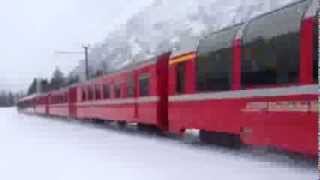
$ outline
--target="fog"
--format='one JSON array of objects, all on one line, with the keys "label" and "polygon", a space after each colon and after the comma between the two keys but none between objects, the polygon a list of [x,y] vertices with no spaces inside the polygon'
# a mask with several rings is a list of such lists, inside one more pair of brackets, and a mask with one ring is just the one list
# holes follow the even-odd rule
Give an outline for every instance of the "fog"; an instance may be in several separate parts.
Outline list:
[{"label": "fog", "polygon": [[78,64],[78,60],[82,58],[82,55],[57,55],[53,52],[60,50],[73,51],[77,51],[81,50],[81,44],[86,43],[94,44],[104,39],[108,33],[117,28],[122,24],[130,17],[141,9],[149,4],[152,0],[141,0],[137,1],[123,0],[112,1],[110,0],[57,0],[53,1],[43,0],[17,0],[7,1],[1,0],[0,11],[0,20],[1,24],[0,33],[0,37],[1,41],[0,46],[1,57],[0,72],[0,89],[17,91],[26,89],[34,77],[49,77],[57,65],[65,72],[68,72]]}]

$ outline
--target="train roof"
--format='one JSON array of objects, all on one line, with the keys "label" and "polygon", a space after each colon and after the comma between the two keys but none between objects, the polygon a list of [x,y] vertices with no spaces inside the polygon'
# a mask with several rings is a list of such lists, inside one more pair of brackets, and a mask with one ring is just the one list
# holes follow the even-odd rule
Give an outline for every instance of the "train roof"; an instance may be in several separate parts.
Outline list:
[{"label": "train roof", "polygon": [[137,61],[134,63],[128,64],[128,65],[123,67],[120,69],[112,71],[108,73],[95,78],[91,79],[81,82],[65,87],[67,88],[80,86],[84,86],[91,83],[92,82],[98,81],[106,78],[107,77],[121,73],[128,72],[133,70],[138,69],[142,67],[154,64],[157,62],[159,56],[163,55],[171,52],[165,52],[151,58],[147,58],[146,60],[141,61]]},{"label": "train roof", "polygon": [[248,23],[255,20],[270,14],[272,14],[287,8],[293,6],[306,2],[304,3],[310,3],[311,6],[311,3],[315,0],[300,0],[298,1],[293,2],[281,7],[265,13],[263,13],[252,18],[247,21],[246,23]]},{"label": "train roof", "polygon": [[38,97],[44,94],[35,93],[37,94],[34,94],[26,96],[23,97],[18,100],[19,102],[24,101],[30,100],[36,97]]},{"label": "train roof", "polygon": [[249,23],[255,20],[270,14],[275,13],[289,7],[294,6],[301,3],[308,2],[309,2],[311,6],[311,3],[315,0],[298,0],[300,1],[293,2],[281,7],[271,11],[264,13],[261,14],[249,19],[248,21],[242,22],[235,24],[229,25],[218,30],[210,32],[206,35],[202,37],[199,41],[200,44],[200,41],[218,33],[228,30],[237,26],[247,25]]}]

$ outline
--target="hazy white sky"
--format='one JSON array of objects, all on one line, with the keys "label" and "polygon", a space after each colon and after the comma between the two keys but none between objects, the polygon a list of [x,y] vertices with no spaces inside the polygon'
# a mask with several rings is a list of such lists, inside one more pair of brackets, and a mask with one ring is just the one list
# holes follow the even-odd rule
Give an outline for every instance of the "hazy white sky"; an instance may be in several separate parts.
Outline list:
[{"label": "hazy white sky", "polygon": [[17,90],[26,89],[28,85],[34,77],[49,77],[56,66],[60,66],[63,71],[69,71],[78,64],[77,60],[83,56],[54,55],[54,51],[58,50],[79,51],[82,43],[89,43],[93,44],[101,41],[106,37],[108,33],[127,20],[131,16],[142,8],[150,4],[154,0],[139,0],[137,1],[129,0],[35,0],[0,0],[0,74],[0,89],[8,89]]}]

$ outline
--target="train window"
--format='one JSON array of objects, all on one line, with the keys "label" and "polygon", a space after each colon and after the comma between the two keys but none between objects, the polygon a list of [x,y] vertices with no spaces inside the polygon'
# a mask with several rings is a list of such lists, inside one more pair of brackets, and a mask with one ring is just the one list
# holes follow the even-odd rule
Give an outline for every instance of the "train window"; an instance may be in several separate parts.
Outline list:
[{"label": "train window", "polygon": [[[314,80],[317,84],[319,80],[318,69],[319,71],[319,59],[318,55],[319,55],[318,51],[319,45],[319,25],[318,18],[315,18],[315,22],[313,30],[314,33],[313,42],[314,40],[313,44],[314,42],[313,48],[314,46],[313,52],[314,50],[313,55],[314,55],[313,60],[313,74]],[[319,17],[319,13],[318,11],[318,16],[316,17]]]},{"label": "train window", "polygon": [[142,75],[139,79],[139,95],[142,96],[149,96],[149,75]]},{"label": "train window", "polygon": [[103,96],[104,94],[103,98],[105,99],[110,98],[110,89],[108,84],[104,84],[103,87]]},{"label": "train window", "polygon": [[67,103],[69,99],[68,93],[65,93],[65,94],[64,98],[65,96],[64,102]]},{"label": "train window", "polygon": [[94,89],[93,88],[89,86],[88,89],[88,100],[93,100],[94,94]]},{"label": "train window", "polygon": [[101,94],[100,85],[96,85],[95,88],[95,92],[96,98],[97,100],[101,99]]},{"label": "train window", "polygon": [[86,94],[86,90],[84,89],[82,89],[81,93],[82,91],[82,101],[86,101],[87,99]]},{"label": "train window", "polygon": [[120,84],[116,84],[114,87],[114,92],[115,98],[120,98],[121,96],[121,88]]},{"label": "train window", "polygon": [[177,94],[181,94],[185,92],[185,63],[180,63],[176,65],[176,92]]},{"label": "train window", "polygon": [[132,77],[129,77],[128,82],[128,97],[133,97],[134,95],[134,82]]},{"label": "train window", "polygon": [[247,27],[244,34],[243,41],[241,76],[242,85],[244,88],[249,86],[269,84],[278,84],[297,83],[299,75],[300,47],[300,26],[303,14],[307,7],[307,1],[306,1],[277,11],[260,17],[250,22]]},{"label": "train window", "polygon": [[197,74],[197,91],[216,91],[227,90],[231,89],[232,77],[233,49],[232,47],[233,41],[237,32],[241,26],[237,25],[222,31],[215,33],[200,41],[198,49],[198,58],[196,62]]}]

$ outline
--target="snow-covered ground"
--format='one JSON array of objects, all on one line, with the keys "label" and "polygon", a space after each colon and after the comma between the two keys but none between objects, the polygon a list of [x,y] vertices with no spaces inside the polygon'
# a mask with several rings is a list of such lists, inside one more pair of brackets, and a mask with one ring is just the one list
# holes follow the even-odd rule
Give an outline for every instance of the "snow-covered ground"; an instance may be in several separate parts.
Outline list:
[{"label": "snow-covered ground", "polygon": [[289,159],[286,155],[274,153],[244,150],[236,151],[210,146],[200,145],[196,143],[189,143],[173,138],[167,138],[140,133],[130,128],[126,130],[120,130],[113,126],[96,125],[74,121],[65,121],[57,119],[49,119],[41,117],[18,114],[14,108],[0,109],[0,179],[9,180],[93,180],[101,179],[124,180],[158,180],[177,179],[192,180],[196,179],[207,180],[233,180],[237,179],[252,180],[314,180],[318,178],[315,166],[311,161]]}]

